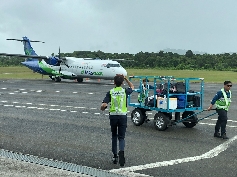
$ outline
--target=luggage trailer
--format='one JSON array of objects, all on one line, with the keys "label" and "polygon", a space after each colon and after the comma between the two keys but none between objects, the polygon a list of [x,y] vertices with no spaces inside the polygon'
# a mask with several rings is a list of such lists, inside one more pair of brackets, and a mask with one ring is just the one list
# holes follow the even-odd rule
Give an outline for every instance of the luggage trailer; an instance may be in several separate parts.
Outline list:
[{"label": "luggage trailer", "polygon": [[[139,80],[139,85],[128,98],[128,105],[136,108],[131,112],[131,119],[135,126],[139,126],[148,120],[146,113],[148,111],[158,111],[154,116],[154,125],[156,129],[162,131],[166,130],[170,126],[175,125],[178,123],[183,123],[186,127],[191,128],[193,127],[201,120],[214,114],[212,114],[200,119],[197,118],[197,114],[203,112],[204,84],[204,78],[176,78],[172,76],[133,76],[128,79],[135,83]],[[147,89],[142,86],[143,82],[142,83],[143,79],[153,81],[148,84],[155,86],[154,89]],[[138,101],[138,95],[142,98],[142,94],[145,94],[146,101]]]}]

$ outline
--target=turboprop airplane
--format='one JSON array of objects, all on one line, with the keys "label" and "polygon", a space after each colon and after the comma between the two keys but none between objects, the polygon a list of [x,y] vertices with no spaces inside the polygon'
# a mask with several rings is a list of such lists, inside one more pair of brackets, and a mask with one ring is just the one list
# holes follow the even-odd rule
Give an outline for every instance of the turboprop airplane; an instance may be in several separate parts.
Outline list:
[{"label": "turboprop airplane", "polygon": [[[60,57],[60,49],[58,57],[54,56],[38,56],[32,47],[30,42],[40,42],[45,43],[41,41],[34,41],[30,40],[26,37],[23,37],[23,39],[6,39],[9,40],[14,40],[23,42],[25,55],[19,54],[14,54],[0,53],[0,56],[11,56],[27,58],[22,64],[35,72],[39,73],[43,75],[47,75],[56,82],[60,82],[62,78],[63,79],[70,79],[77,80],[77,82],[83,82],[83,78],[99,79],[112,80],[116,74],[122,74],[127,77],[127,71],[116,61],[112,60],[105,60],[98,58],[87,58],[65,57]],[[117,60],[123,60],[122,58]]]}]

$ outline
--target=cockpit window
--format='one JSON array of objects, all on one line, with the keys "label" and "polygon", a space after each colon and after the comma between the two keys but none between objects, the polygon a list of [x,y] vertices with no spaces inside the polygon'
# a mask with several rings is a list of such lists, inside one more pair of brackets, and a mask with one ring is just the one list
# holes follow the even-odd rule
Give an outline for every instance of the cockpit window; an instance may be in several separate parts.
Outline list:
[{"label": "cockpit window", "polygon": [[120,67],[120,64],[116,64],[109,63],[105,66],[108,68],[113,67]]}]

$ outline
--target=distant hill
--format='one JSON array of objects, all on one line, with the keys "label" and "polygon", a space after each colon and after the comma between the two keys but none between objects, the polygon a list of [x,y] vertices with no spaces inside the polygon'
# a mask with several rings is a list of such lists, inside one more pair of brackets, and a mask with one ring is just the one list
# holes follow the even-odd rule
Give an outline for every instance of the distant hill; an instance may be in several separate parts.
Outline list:
[{"label": "distant hill", "polygon": [[[173,49],[168,48],[161,50],[167,53],[168,52],[176,53],[181,55],[185,55],[188,50],[180,49]],[[204,52],[194,51],[193,50],[191,51],[195,54],[204,54],[208,52]]]}]

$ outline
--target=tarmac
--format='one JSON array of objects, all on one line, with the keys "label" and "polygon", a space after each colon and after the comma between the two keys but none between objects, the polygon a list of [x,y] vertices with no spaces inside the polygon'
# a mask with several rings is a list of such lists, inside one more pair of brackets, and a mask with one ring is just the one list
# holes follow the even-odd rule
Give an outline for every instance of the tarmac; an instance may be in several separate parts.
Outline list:
[{"label": "tarmac", "polygon": [[88,175],[81,174],[64,170],[50,167],[41,165],[12,159],[0,156],[0,176],[5,177],[32,177],[30,176],[39,177],[56,177],[54,176],[61,177],[68,177],[66,176],[75,177],[87,177]]},{"label": "tarmac", "polygon": [[[153,120],[157,111],[151,111],[147,112],[148,117],[151,121],[147,122],[140,126],[134,126],[131,120],[131,112],[135,109],[129,106],[128,123],[126,141],[126,166],[122,168],[117,164],[117,165],[111,163],[110,145],[111,137],[108,116],[108,110],[102,113],[99,109],[102,101],[107,91],[114,86],[102,81],[99,83],[79,83],[66,82],[56,83],[46,80],[0,80],[0,149],[37,157],[42,158],[53,159],[67,163],[77,164],[81,166],[113,173],[136,177],[146,176],[153,177],[161,176],[170,177],[182,176],[183,177],[197,176],[214,177],[212,176],[220,177],[224,176],[233,177],[237,177],[237,156],[236,152],[237,140],[237,121],[236,116],[237,106],[235,93],[228,114],[227,134],[230,139],[226,140],[213,137],[214,126],[217,119],[217,115],[202,120],[193,128],[187,128],[181,123],[171,127],[164,131],[156,131]],[[84,176],[88,176],[88,172],[83,174],[44,164],[34,163],[12,159],[0,152],[0,176],[26,177],[37,176]],[[217,89],[222,87],[222,84],[211,84],[205,84],[205,95],[203,103],[203,108],[207,108]],[[201,118],[215,112],[203,111],[197,118]],[[197,84],[194,84],[192,90],[197,90]],[[136,100],[138,96],[134,94],[131,99]],[[237,87],[232,88],[233,93],[237,92]]]}]

